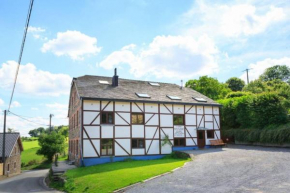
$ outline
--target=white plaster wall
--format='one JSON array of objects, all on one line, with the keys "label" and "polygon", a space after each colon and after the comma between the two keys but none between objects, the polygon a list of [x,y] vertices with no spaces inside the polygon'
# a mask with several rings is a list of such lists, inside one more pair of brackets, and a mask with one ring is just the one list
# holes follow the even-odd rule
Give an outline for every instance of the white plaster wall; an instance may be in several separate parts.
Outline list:
[{"label": "white plaster wall", "polygon": [[213,114],[212,106],[206,106],[204,107],[205,113],[206,114]]},{"label": "white plaster wall", "polygon": [[213,121],[213,116],[211,115],[205,115],[204,118],[205,116],[205,121]]},{"label": "white plaster wall", "polygon": [[[186,138],[186,146],[196,146],[197,144],[197,139],[193,138],[195,139],[190,138]],[[194,144],[194,142],[195,142],[195,143]]]},{"label": "white plaster wall", "polygon": [[[185,108],[186,111],[185,112],[190,113],[194,113],[195,115],[196,111],[196,106],[188,105],[186,105]],[[191,107],[192,107],[192,108],[191,109]],[[189,109],[190,109],[190,110],[189,111]],[[187,111],[188,111],[189,112],[187,112]]]},{"label": "white plaster wall", "polygon": [[[204,124],[204,119],[203,115],[197,115],[197,126],[202,127],[206,126]],[[200,124],[200,125],[199,126],[199,124]]]},{"label": "white plaster wall", "polygon": [[132,155],[145,155],[145,148],[141,148],[135,149],[133,147],[132,151]]},{"label": "white plaster wall", "polygon": [[[95,151],[89,140],[83,140],[83,144],[84,148],[83,153],[84,157],[98,157],[98,156]],[[99,153],[100,148],[100,140],[92,140],[93,143],[98,152],[99,154],[100,152]]]},{"label": "white plaster wall", "polygon": [[213,107],[213,111],[215,115],[219,115],[219,107]]},{"label": "white plaster wall", "polygon": [[174,125],[174,137],[185,137],[185,130],[183,125]]},{"label": "white plaster wall", "polygon": [[163,139],[165,137],[164,132],[167,136],[168,134],[169,139],[173,139],[173,128],[160,128],[164,131],[163,132],[161,131],[160,135],[161,133],[161,139]]},{"label": "white plaster wall", "polygon": [[170,104],[160,104],[160,113],[166,113],[171,114],[172,111],[173,113],[172,106],[171,104]]},{"label": "white plaster wall", "polygon": [[139,138],[137,137],[144,138],[144,125],[132,125],[132,137],[135,138]]},{"label": "white plaster wall", "polygon": [[189,114],[185,114],[185,124],[188,125],[196,125],[196,115]]},{"label": "white plaster wall", "polygon": [[186,126],[187,131],[186,132],[186,137],[197,137],[196,127],[194,127]]},{"label": "white plaster wall", "polygon": [[173,127],[173,115],[160,115],[160,126],[163,127]]},{"label": "white plaster wall", "polygon": [[[84,111],[83,114],[84,112],[83,124],[89,124],[94,120],[97,115],[98,117],[99,112],[88,112]],[[99,124],[100,120],[100,115],[94,122],[94,124]]]},{"label": "white plaster wall", "polygon": [[213,122],[205,122],[205,128],[210,129],[214,129],[213,126]]},{"label": "white plaster wall", "polygon": [[[131,121],[130,120],[130,113],[115,113],[115,125],[128,125],[129,122],[129,125]],[[128,122],[126,122],[122,119],[124,119]]]},{"label": "white plaster wall", "polygon": [[[144,103],[138,103],[134,104],[136,103],[132,103],[132,112],[143,112],[144,111],[143,104]],[[137,104],[138,106],[135,105]],[[139,105],[139,109],[138,107]]]},{"label": "white plaster wall", "polygon": [[115,126],[115,138],[128,137],[130,137],[130,126]]},{"label": "white plaster wall", "polygon": [[150,147],[151,140],[146,140],[146,152],[147,150],[149,155],[150,154],[159,154],[159,140],[153,140],[150,148],[149,151],[148,151],[149,145]]},{"label": "white plaster wall", "polygon": [[83,109],[86,110],[92,110],[99,111],[100,109],[100,101],[86,100],[85,100],[83,104]]},{"label": "white plaster wall", "polygon": [[174,109],[173,113],[176,114],[184,114],[184,105],[176,105],[175,103],[174,108]]},{"label": "white plaster wall", "polygon": [[150,103],[145,103],[145,112],[156,113],[158,113],[158,104]]},{"label": "white plaster wall", "polygon": [[[161,146],[161,154],[170,154],[172,151],[172,146],[168,144],[167,144],[163,146]],[[173,140],[171,140],[171,141],[173,145]],[[162,142],[161,143],[162,145]]]},{"label": "white plaster wall", "polygon": [[203,114],[203,106],[197,106],[197,114]]},{"label": "white plaster wall", "polygon": [[[145,127],[145,134],[146,138],[153,138],[153,136],[155,139],[159,139],[159,129],[156,127]],[[157,129],[157,133],[156,130],[156,128]],[[155,135],[155,137],[154,137],[154,133]],[[156,132],[156,135],[155,133]]]},{"label": "white plaster wall", "polygon": [[219,129],[220,123],[220,117],[215,115],[214,125],[214,129]]},{"label": "white plaster wall", "polygon": [[105,126],[107,125],[103,125],[102,127],[101,125],[101,137],[104,138],[113,138],[113,126],[111,125]]},{"label": "white plaster wall", "polygon": [[[115,139],[129,154],[131,151],[131,139]],[[128,156],[128,155],[116,142],[115,145],[115,155],[117,156],[124,155]]]},{"label": "white plaster wall", "polygon": [[[107,107],[106,106],[109,102],[110,101],[102,101],[101,104],[102,107],[101,107],[103,111],[113,111],[113,105],[114,107],[113,102],[114,101],[111,102],[110,103]],[[105,110],[104,107],[106,107]]]},{"label": "white plaster wall", "polygon": [[[159,125],[159,119],[158,114],[154,114],[155,115],[152,114],[145,114],[145,122],[147,126],[148,125]],[[148,123],[146,123],[147,122],[148,120]],[[151,116],[153,115],[153,117]]]},{"label": "white plaster wall", "polygon": [[84,127],[86,130],[90,138],[100,138],[100,126],[84,126]]},{"label": "white plaster wall", "polygon": [[[215,139],[217,139],[221,139],[220,133],[220,129],[219,131],[215,131]],[[219,138],[217,138],[217,137],[218,137]]]},{"label": "white plaster wall", "polygon": [[115,102],[115,111],[123,111],[130,112],[130,103],[128,102]]}]

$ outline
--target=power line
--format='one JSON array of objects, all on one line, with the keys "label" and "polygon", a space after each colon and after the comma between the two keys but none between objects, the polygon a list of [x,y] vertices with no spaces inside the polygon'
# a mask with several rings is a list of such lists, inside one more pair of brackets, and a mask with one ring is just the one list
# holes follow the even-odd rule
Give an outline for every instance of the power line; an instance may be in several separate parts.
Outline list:
[{"label": "power line", "polygon": [[10,111],[9,112],[9,113],[20,118],[29,122],[43,126],[49,126],[44,124],[43,124],[33,121],[30,120],[25,118]]},{"label": "power line", "polygon": [[11,96],[10,99],[8,110],[9,112],[11,105],[15,89],[18,75],[21,61],[24,48],[27,32],[29,25],[29,23],[31,15],[33,4],[34,0],[31,0],[30,3],[29,7],[28,12],[27,18],[25,26],[24,33],[21,46],[20,52],[18,60],[18,64],[15,76],[14,83]]},{"label": "power line", "polygon": [[249,84],[249,73],[248,75],[249,70],[253,69],[252,68],[250,69],[246,69],[243,71],[241,72],[245,72],[246,70],[247,76],[247,84]]}]

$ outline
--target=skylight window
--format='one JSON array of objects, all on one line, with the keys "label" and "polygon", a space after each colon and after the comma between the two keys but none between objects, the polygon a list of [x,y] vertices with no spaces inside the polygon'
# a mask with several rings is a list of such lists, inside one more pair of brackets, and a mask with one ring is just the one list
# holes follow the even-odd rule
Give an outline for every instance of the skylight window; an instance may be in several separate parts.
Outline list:
[{"label": "skylight window", "polygon": [[151,97],[147,94],[143,93],[135,93],[138,97],[143,98],[149,98]]},{"label": "skylight window", "polygon": [[100,80],[99,79],[99,83],[102,84],[109,84],[109,82],[108,81]]},{"label": "skylight window", "polygon": [[181,100],[181,98],[177,96],[170,96],[168,95],[166,96],[172,100]]},{"label": "skylight window", "polygon": [[194,98],[194,97],[192,98],[199,102],[206,102],[208,101],[203,98]]},{"label": "skylight window", "polygon": [[160,86],[160,84],[158,83],[150,82],[148,83],[152,86]]}]

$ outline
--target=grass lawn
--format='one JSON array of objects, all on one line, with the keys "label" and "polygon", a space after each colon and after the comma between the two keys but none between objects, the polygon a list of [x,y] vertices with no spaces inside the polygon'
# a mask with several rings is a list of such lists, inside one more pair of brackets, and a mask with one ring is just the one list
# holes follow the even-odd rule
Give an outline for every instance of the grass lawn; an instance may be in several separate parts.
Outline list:
[{"label": "grass lawn", "polygon": [[[24,141],[22,142],[24,149],[24,150],[21,154],[21,162],[25,164],[26,165],[21,168],[22,170],[39,169],[43,169],[50,168],[51,164],[52,163],[47,162],[47,161],[42,155],[38,155],[36,154],[37,150],[41,147],[39,147],[37,138],[33,138],[36,140],[32,141]],[[68,157],[65,155],[61,155],[60,157],[59,155],[59,161],[64,160]],[[65,152],[67,152],[67,146],[68,146],[66,142],[66,147]]]},{"label": "grass lawn", "polygon": [[111,163],[94,166],[86,167],[82,167],[75,169],[67,171],[65,175],[67,179],[67,181],[64,187],[60,187],[58,183],[52,183],[51,186],[67,192],[111,192],[115,190],[144,180],[160,174],[168,172],[178,167],[183,166],[185,162],[189,161],[191,159],[184,159],[162,158],[164,159],[141,161],[128,161]]}]

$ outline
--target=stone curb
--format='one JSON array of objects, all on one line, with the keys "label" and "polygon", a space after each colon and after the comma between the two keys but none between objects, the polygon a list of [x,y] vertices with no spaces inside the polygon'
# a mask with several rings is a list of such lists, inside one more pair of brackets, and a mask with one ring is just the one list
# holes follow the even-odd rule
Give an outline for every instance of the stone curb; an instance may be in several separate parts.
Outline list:
[{"label": "stone curb", "polygon": [[[190,161],[185,163],[184,164],[184,165],[180,167],[174,169],[168,172],[158,175],[142,181],[140,182],[135,183],[120,189],[113,191],[115,193],[122,193],[129,189],[130,189],[139,184],[147,182],[163,176],[170,174],[182,168],[187,165]],[[193,160],[190,156],[191,160],[192,162]]]}]

